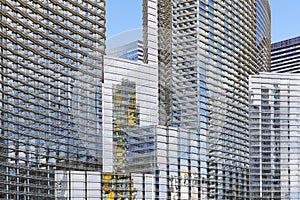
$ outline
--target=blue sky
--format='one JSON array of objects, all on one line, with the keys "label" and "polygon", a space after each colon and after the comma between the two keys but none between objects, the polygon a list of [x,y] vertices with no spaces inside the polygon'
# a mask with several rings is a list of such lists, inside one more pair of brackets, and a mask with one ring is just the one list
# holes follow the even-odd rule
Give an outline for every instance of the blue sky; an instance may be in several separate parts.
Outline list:
[{"label": "blue sky", "polygon": [[[108,38],[119,33],[141,27],[142,25],[142,8],[141,4],[142,0],[107,0],[107,38]],[[300,25],[299,21],[300,19],[300,0],[271,0],[272,16],[272,42],[275,42],[297,36],[300,36]]]},{"label": "blue sky", "polygon": [[142,0],[107,0],[106,3],[106,9],[107,13],[106,17],[107,21],[107,38],[109,38],[121,32],[143,27],[142,26]]},{"label": "blue sky", "polygon": [[299,13],[300,5],[300,0],[271,0],[272,18],[272,42],[276,42],[294,37],[299,36],[300,36],[300,22],[299,24],[300,16],[300,11]]}]

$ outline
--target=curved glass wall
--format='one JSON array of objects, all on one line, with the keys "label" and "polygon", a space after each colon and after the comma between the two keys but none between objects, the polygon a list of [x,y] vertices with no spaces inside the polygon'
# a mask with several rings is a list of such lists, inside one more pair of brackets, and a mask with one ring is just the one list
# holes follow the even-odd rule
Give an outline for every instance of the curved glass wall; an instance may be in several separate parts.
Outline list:
[{"label": "curved glass wall", "polygon": [[257,66],[257,50],[256,45],[257,37],[256,0],[245,1],[194,0],[190,1],[173,0],[173,7],[173,79],[175,87],[173,99],[173,126],[198,132],[193,137],[200,147],[199,156],[196,160],[199,164],[189,163],[186,170],[192,174],[199,174],[199,190],[201,199],[247,199],[249,194],[249,183],[248,179],[249,167],[249,144],[248,121],[248,76],[259,70]]},{"label": "curved glass wall", "polygon": [[56,170],[101,170],[101,164],[101,98],[101,84],[102,64],[101,57],[104,53],[104,22],[104,1],[13,1],[9,0],[0,2],[0,24],[0,53],[1,65],[0,84],[1,90],[0,107],[1,117],[0,142],[1,146],[0,163],[0,199],[54,199],[55,175]]},{"label": "curved glass wall", "polygon": [[257,58],[257,72],[270,71],[271,63],[271,27],[270,29],[271,20],[270,1],[268,0],[257,0],[256,3],[256,27],[257,25],[256,32],[257,30],[256,36]]}]

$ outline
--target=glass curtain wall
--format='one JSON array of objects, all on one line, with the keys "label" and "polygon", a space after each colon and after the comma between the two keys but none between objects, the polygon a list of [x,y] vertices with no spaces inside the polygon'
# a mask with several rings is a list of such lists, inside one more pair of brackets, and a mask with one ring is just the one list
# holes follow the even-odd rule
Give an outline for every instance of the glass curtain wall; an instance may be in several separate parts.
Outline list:
[{"label": "glass curtain wall", "polygon": [[271,63],[271,29],[270,25],[271,21],[270,2],[267,0],[257,0],[256,3],[256,31],[257,29],[256,36],[257,60],[257,74],[260,70],[262,72],[266,71],[270,71]]},{"label": "glass curtain wall", "polygon": [[0,142],[1,146],[0,163],[0,199],[54,199],[55,175],[56,170],[101,170],[101,164],[101,85],[102,63],[101,57],[104,53],[105,28],[104,9],[104,1],[50,1],[17,1],[9,0],[0,2],[0,55],[1,63],[0,84],[1,90],[0,106],[1,117]]},{"label": "glass curtain wall", "polygon": [[263,73],[250,78],[250,136],[251,140],[250,159],[250,185],[251,197],[254,199],[286,199],[295,200],[300,198],[300,192],[299,187],[300,183],[299,170],[300,161],[299,148],[299,131],[300,125],[299,121],[300,113],[300,103],[299,98],[300,80],[298,75],[273,73]]},{"label": "glass curtain wall", "polygon": [[[172,19],[173,26],[172,67],[174,90],[172,97],[172,122],[173,126],[197,132],[193,139],[198,142],[201,148],[199,154],[199,164],[195,166],[205,183],[200,186],[207,192],[205,199],[247,199],[249,194],[249,183],[248,179],[249,167],[249,143],[248,120],[248,76],[259,70],[256,45],[257,37],[257,20],[256,16],[258,6],[256,0],[246,1],[239,1],[195,0],[189,1],[173,0],[173,10]],[[269,20],[264,18],[270,16],[268,7],[259,12],[265,23],[261,25],[269,29]],[[269,56],[261,57],[264,63],[268,63]],[[270,39],[266,30],[266,42]]]}]

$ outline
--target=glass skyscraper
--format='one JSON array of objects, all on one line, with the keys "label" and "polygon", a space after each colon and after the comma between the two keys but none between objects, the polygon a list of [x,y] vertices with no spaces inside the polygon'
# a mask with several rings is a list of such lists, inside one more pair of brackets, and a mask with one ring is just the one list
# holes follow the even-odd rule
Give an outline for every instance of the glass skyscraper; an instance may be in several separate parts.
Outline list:
[{"label": "glass skyscraper", "polygon": [[143,37],[143,29],[133,29],[116,35],[106,40],[106,55],[134,61],[143,62],[144,58],[143,52],[144,50],[143,41],[142,43]]},{"label": "glass skyscraper", "polygon": [[[155,195],[161,192],[155,188],[159,186],[159,182],[155,181],[159,174],[153,170],[145,169],[137,173],[132,173],[132,170],[138,168],[138,164],[132,164],[130,159],[132,156],[133,147],[143,145],[144,141],[134,143],[129,138],[129,134],[132,129],[137,130],[141,130],[145,127],[158,125],[158,76],[157,23],[157,4],[156,0],[143,1],[143,58],[142,62],[135,62],[128,59],[122,59],[108,56],[104,56],[103,87],[103,94],[102,98],[103,106],[103,154],[102,185],[102,199],[112,200],[115,199],[153,199]],[[141,157],[146,156],[145,162],[153,163],[152,158],[147,156],[153,147],[150,136],[141,152]],[[154,134],[153,130],[150,135]]]},{"label": "glass skyscraper", "polygon": [[74,170],[79,171],[90,171],[101,170],[102,151],[101,146],[101,104],[102,56],[104,52],[105,32],[104,1],[62,1],[13,1],[9,0],[0,2],[0,30],[1,65],[0,82],[0,114],[0,150],[0,199],[27,199],[55,199],[55,177],[56,171]]},{"label": "glass skyscraper", "polygon": [[[65,1],[4,1],[0,2],[1,14],[1,99],[0,108],[1,116],[0,199],[7,199],[114,199],[118,198],[129,199],[249,199],[249,143],[248,120],[248,76],[268,67],[259,68],[258,63],[268,63],[267,56],[260,56],[258,44],[268,51],[269,31],[269,1],[209,0],[143,0],[143,63],[105,56],[105,1]],[[265,42],[257,39],[259,33]]]},{"label": "glass skyscraper", "polygon": [[128,149],[127,138],[127,132],[133,128],[143,127],[153,125],[157,125],[158,117],[158,104],[157,67],[146,64],[113,57],[105,56],[104,59],[104,69],[103,94],[103,172],[112,173],[126,173],[127,164],[126,159]]},{"label": "glass skyscraper", "polygon": [[264,73],[250,77],[250,137],[251,141],[250,156],[250,190],[252,199],[286,199],[293,200],[300,199],[300,189],[299,164],[300,166],[299,143],[300,138],[299,135],[300,125],[299,121],[300,113],[300,102],[299,98],[300,88],[300,80],[299,76],[295,74],[273,73]]},{"label": "glass skyscraper", "polygon": [[299,57],[300,53],[300,37],[296,37],[294,38],[293,38],[278,42],[272,44],[271,65],[271,70],[272,72],[285,73],[300,73],[300,61]]},{"label": "glass skyscraper", "polygon": [[[207,189],[207,199],[247,199],[249,194],[249,143],[248,120],[248,76],[259,71],[263,71],[268,69],[270,45],[270,10],[269,1],[222,1],[206,0],[180,1],[174,0],[173,5],[172,61],[173,92],[172,99],[172,122],[173,126],[197,132],[193,139],[198,142],[200,147],[198,164],[189,164],[190,170],[200,174],[207,183],[200,186]],[[259,44],[264,52],[259,51]]]},{"label": "glass skyscraper", "polygon": [[118,47],[110,49],[107,50],[107,55],[121,58],[134,61],[138,61],[142,62],[143,60],[143,45],[142,41],[138,40],[134,41]]},{"label": "glass skyscraper", "polygon": [[257,72],[259,72],[270,71],[271,57],[271,27],[270,25],[271,21],[270,4],[269,0],[257,0],[256,3],[256,40],[257,56],[256,54],[257,60],[256,59],[257,65]]}]

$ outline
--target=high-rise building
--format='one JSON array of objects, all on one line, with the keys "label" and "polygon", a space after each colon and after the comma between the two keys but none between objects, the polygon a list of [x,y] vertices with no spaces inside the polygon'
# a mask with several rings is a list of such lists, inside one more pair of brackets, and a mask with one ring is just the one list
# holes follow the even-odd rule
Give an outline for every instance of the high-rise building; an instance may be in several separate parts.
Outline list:
[{"label": "high-rise building", "polygon": [[300,37],[296,37],[294,38],[293,38],[278,42],[272,44],[271,65],[271,70],[272,72],[285,73],[299,73],[300,71]]},{"label": "high-rise building", "polygon": [[106,53],[107,55],[112,57],[116,57],[129,60],[143,62],[144,58],[143,51],[144,51],[143,46],[143,29],[135,29],[133,30],[126,31],[109,38],[106,42]]},{"label": "high-rise building", "polygon": [[157,67],[146,64],[113,57],[105,56],[104,59],[104,76],[102,94],[103,92],[103,154],[103,172],[108,173],[126,173],[126,157],[128,149],[127,138],[127,132],[132,128],[140,128],[152,125],[157,125],[158,121],[158,83]]},{"label": "high-rise building", "polygon": [[251,199],[300,199],[300,187],[299,167],[300,163],[299,144],[300,137],[299,136],[300,125],[299,121],[300,113],[300,75],[284,73],[261,73],[250,78],[250,170],[250,185]]},{"label": "high-rise building", "polygon": [[[7,199],[114,199],[118,198],[129,199],[248,199],[249,190],[248,79],[249,75],[268,68],[265,54],[268,50],[268,33],[269,25],[269,1],[165,0],[143,0],[143,63],[103,55],[105,47],[105,1],[60,1],[4,1],[0,3],[1,13],[1,118],[0,199]],[[257,63],[261,63],[265,67],[259,68]],[[264,40],[257,39],[259,33]],[[256,9],[263,7],[259,13]]]},{"label": "high-rise building", "polygon": [[256,30],[256,35],[257,61],[256,59],[257,67],[257,72],[262,71],[262,72],[266,71],[270,71],[271,59],[271,29],[270,22],[271,24],[270,1],[268,0],[257,0],[256,3]]},{"label": "high-rise building", "polygon": [[[142,130],[146,127],[158,125],[158,92],[157,31],[157,2],[153,0],[143,2],[144,18],[143,39],[142,48],[143,54],[142,61],[136,62],[129,58],[128,54],[124,57],[119,55],[123,54],[123,49],[129,49],[133,46],[128,46],[128,37],[121,41],[110,41],[109,46],[113,48],[107,50],[108,56],[104,56],[103,63],[104,63],[102,91],[103,121],[103,146],[102,193],[102,198],[110,200],[117,198],[130,199],[152,199],[156,195],[162,196],[161,191],[154,187],[161,184],[155,181],[159,174],[157,166],[152,165],[152,170],[148,169],[144,169],[138,172],[132,173],[132,170],[138,167],[138,164],[131,165],[132,153],[133,147],[140,145],[138,143],[130,143],[129,134],[131,130]],[[154,157],[147,156],[153,146],[150,137],[140,154],[146,158],[145,163],[153,163]],[[148,134],[154,135],[154,130]],[[142,146],[145,141],[140,141]],[[116,54],[110,50],[116,50]],[[167,187],[165,183],[163,187]],[[140,38],[132,40],[135,41]]]},{"label": "high-rise building", "polygon": [[[200,147],[198,165],[190,164],[190,169],[204,176],[207,183],[201,187],[207,187],[207,199],[247,199],[249,192],[248,188],[249,164],[248,100],[248,79],[249,75],[268,69],[269,58],[268,57],[270,36],[269,32],[270,26],[270,10],[269,1],[237,1],[195,0],[189,1],[173,0],[172,16],[173,29],[172,36],[173,40],[172,51],[172,73],[174,89],[170,104],[172,108],[172,122],[173,126],[195,131],[194,140],[198,141]],[[263,62],[263,66],[258,65]]]},{"label": "high-rise building", "polygon": [[136,129],[130,129],[128,132],[128,146],[130,147],[128,151],[128,171],[133,175],[132,178],[134,185],[136,197],[138,199],[148,199],[197,200],[203,200],[207,199],[206,182],[205,177],[203,177],[194,169],[190,170],[190,166],[196,166],[200,148],[197,141],[193,139],[196,133],[185,130],[163,126],[149,126]]},{"label": "high-rise building", "polygon": [[136,41],[133,41],[124,45],[115,48],[109,49],[107,51],[107,55],[111,56],[125,59],[134,61],[138,61],[143,62],[143,45],[142,41],[138,40],[134,40]]},{"label": "high-rise building", "polygon": [[0,2],[0,30],[1,65],[0,94],[0,124],[0,199],[54,199],[56,196],[55,192],[57,171],[100,171],[102,158],[101,133],[102,124],[101,117],[102,56],[104,52],[105,32],[105,4],[104,0],[92,1],[13,1],[9,0]]}]

